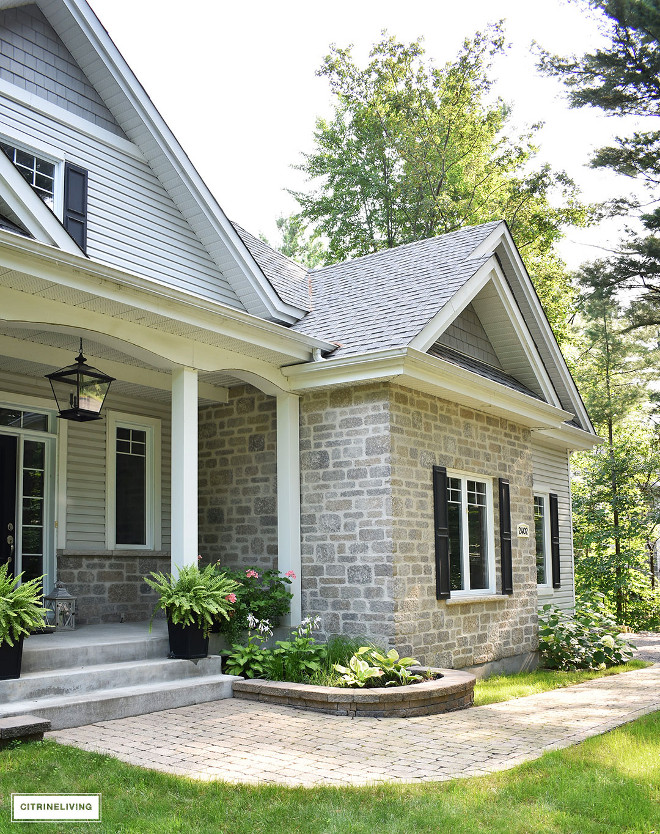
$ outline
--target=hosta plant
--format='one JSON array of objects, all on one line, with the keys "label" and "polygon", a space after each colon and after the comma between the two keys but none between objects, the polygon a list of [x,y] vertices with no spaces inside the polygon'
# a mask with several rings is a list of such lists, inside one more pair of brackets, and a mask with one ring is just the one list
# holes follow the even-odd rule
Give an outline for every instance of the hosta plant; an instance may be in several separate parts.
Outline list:
[{"label": "hosta plant", "polygon": [[21,582],[22,574],[15,577],[10,574],[8,564],[3,564],[0,568],[0,644],[5,643],[12,647],[22,635],[28,635],[32,632],[44,626],[46,611],[42,605],[42,576],[25,582]]},{"label": "hosta plant", "polygon": [[592,604],[582,603],[573,615],[550,605],[545,605],[539,615],[539,648],[542,665],[548,668],[566,671],[577,669],[601,669],[624,663],[632,657],[632,650],[629,644],[618,636],[619,629],[613,619],[603,610],[599,610]]},{"label": "hosta plant", "polygon": [[238,585],[234,580],[218,574],[211,564],[201,571],[194,565],[178,568],[178,575],[153,572],[144,581],[158,593],[159,600],[154,610],[154,614],[161,609],[165,611],[169,620],[176,625],[200,627],[206,637],[211,627],[220,618],[229,619],[235,600],[235,591]]},{"label": "hosta plant", "polygon": [[410,657],[401,658],[394,648],[385,654],[372,647],[364,646],[359,648],[350,660],[348,667],[336,663],[333,668],[342,675],[341,680],[341,685],[351,687],[380,686],[394,686],[410,684],[422,680],[422,676],[411,672],[408,667],[418,665],[418,661]]}]

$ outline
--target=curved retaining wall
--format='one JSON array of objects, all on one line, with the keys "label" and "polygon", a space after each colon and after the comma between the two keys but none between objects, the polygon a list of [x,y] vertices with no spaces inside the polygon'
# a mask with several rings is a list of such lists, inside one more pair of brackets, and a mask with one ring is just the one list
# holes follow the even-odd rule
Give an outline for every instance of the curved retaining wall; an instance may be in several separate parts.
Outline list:
[{"label": "curved retaining wall", "polygon": [[345,716],[382,717],[408,717],[443,713],[472,706],[474,695],[475,676],[462,671],[443,669],[432,669],[433,672],[442,674],[442,678],[398,687],[376,687],[367,689],[320,686],[255,679],[249,680],[238,679],[233,684],[233,697]]}]

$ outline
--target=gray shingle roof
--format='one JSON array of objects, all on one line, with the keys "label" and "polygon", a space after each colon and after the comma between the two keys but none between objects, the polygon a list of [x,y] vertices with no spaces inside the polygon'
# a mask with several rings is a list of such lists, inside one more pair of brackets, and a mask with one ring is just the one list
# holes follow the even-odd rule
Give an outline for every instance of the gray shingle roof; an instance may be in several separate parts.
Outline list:
[{"label": "gray shingle roof", "polygon": [[276,250],[235,223],[232,224],[269,282],[283,301],[308,312],[311,308],[309,282],[309,271],[304,267]]},{"label": "gray shingle roof", "polygon": [[478,226],[465,228],[439,237],[403,245],[310,272],[313,309],[291,329],[340,344],[333,357],[380,349],[405,347],[488,258],[468,259],[471,253],[490,234],[500,221],[496,221]]}]

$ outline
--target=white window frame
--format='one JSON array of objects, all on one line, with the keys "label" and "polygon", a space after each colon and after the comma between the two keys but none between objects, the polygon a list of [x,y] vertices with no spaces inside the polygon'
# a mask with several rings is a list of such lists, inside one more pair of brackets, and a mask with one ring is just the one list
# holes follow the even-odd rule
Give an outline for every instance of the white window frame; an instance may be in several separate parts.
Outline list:
[{"label": "white window frame", "polygon": [[[161,512],[161,423],[160,419],[127,414],[115,411],[108,411],[106,415],[106,545],[109,550],[138,550],[147,551],[160,550],[162,545]],[[118,427],[145,431],[147,449],[146,474],[146,544],[124,544],[116,542],[116,432]]]},{"label": "white window frame", "polygon": [[[533,489],[533,498],[541,498],[544,502],[544,546],[545,568],[545,575],[546,579],[545,583],[537,583],[537,588],[542,591],[549,593],[553,593],[553,585],[550,528],[550,504],[549,493],[544,490]],[[535,516],[534,518],[535,564],[536,571],[536,533]]]},{"label": "white window frame", "polygon": [[59,220],[63,221],[64,203],[64,169],[66,160],[64,154],[52,146],[36,141],[31,137],[18,131],[0,134],[0,141],[17,149],[54,164],[53,201],[52,210]]},{"label": "white window frame", "polygon": [[462,572],[464,581],[469,586],[470,579],[469,572],[468,528],[467,501],[467,480],[473,481],[486,485],[486,514],[487,532],[486,539],[487,555],[486,553],[489,585],[484,589],[471,589],[467,587],[460,590],[451,589],[451,598],[482,596],[488,596],[496,594],[494,515],[493,490],[493,482],[491,478],[469,472],[447,469],[447,478],[461,479],[461,550]]}]

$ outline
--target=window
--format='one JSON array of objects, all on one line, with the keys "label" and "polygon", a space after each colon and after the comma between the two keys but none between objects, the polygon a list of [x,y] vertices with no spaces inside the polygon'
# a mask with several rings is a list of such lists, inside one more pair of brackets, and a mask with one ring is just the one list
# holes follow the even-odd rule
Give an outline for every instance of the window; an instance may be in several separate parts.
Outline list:
[{"label": "window", "polygon": [[4,142],[0,142],[0,148],[15,166],[24,178],[33,188],[46,205],[54,211],[55,181],[56,163],[41,158],[30,152],[13,146]]},{"label": "window", "polygon": [[160,466],[160,422],[149,418],[126,418],[109,411],[108,416],[108,452],[107,456],[108,484],[107,541],[109,549],[160,549],[160,499],[159,488]]},{"label": "window", "polygon": [[447,512],[449,555],[449,578],[451,591],[468,591],[476,593],[494,593],[494,558],[492,485],[490,481],[448,473],[447,482]]},{"label": "window", "polygon": [[549,525],[549,516],[547,496],[534,495],[534,518],[535,528],[537,584],[543,586],[549,585],[549,575],[550,571],[548,559],[550,550],[549,541],[550,536]]}]

